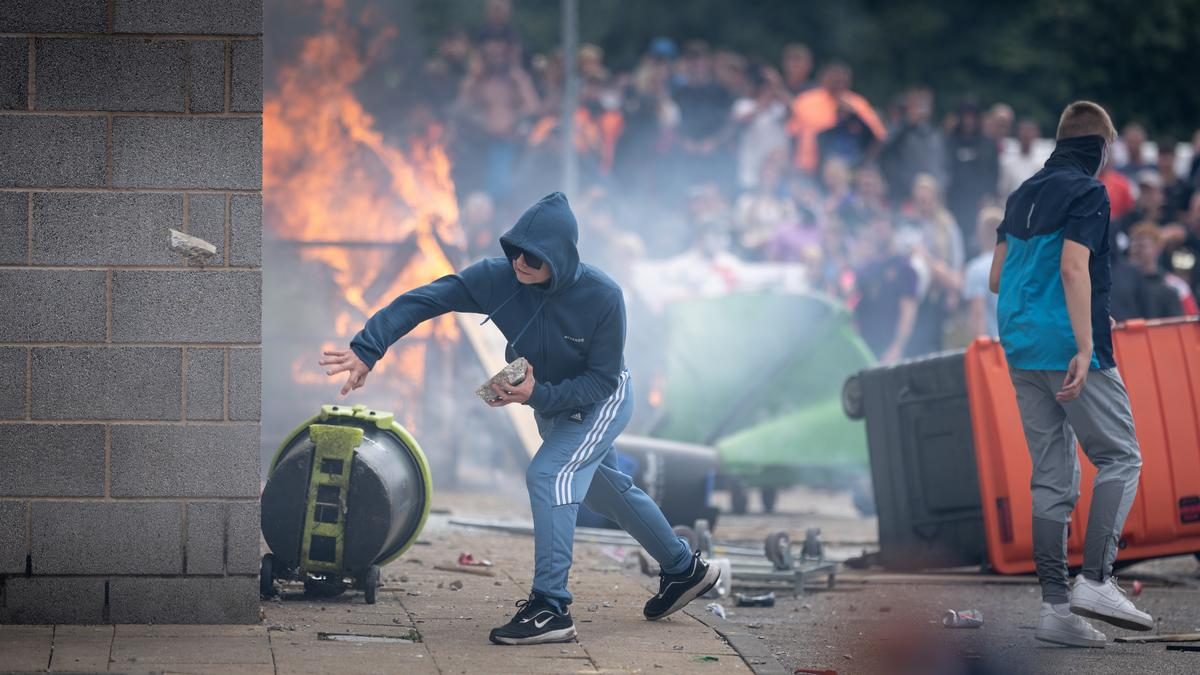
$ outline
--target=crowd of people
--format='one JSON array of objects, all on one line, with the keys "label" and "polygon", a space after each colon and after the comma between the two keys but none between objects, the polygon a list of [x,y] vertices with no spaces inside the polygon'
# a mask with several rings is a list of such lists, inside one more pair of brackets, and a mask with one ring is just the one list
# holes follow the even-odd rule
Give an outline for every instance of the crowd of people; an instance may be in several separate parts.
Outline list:
[{"label": "crowd of people", "polygon": [[[963,345],[975,335],[995,335],[995,296],[988,290],[987,273],[1006,196],[1042,167],[1054,134],[1002,102],[957,101],[939,118],[934,90],[916,85],[882,106],[854,91],[851,67],[832,59],[819,63],[805,44],[786,45],[776,63],[758,62],[698,40],[653,39],[632,70],[611,70],[602,47],[585,43],[576,54],[579,88],[571,139],[564,139],[562,53],[528,54],[512,20],[509,0],[490,0],[478,30],[455,30],[443,36],[425,66],[429,110],[446,129],[471,255],[491,254],[496,238],[530,202],[561,185],[562,142],[573,142],[579,158],[580,192],[575,201],[588,251],[609,269],[627,269],[629,261],[690,255],[701,260],[732,256],[746,264],[802,264],[810,290],[831,295],[851,308],[863,340],[884,363]],[[1110,192],[1113,273],[1112,314],[1118,320],[1196,314],[1200,278],[1200,130],[1190,141],[1192,158],[1177,156],[1178,139],[1161,138],[1152,147],[1141,124],[1127,123],[1101,178]]]}]

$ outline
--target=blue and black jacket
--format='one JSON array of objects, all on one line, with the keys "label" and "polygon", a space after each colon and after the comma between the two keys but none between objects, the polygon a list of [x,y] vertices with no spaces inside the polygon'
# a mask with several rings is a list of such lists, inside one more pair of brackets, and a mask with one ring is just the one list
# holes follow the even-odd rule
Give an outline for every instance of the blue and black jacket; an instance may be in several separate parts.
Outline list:
[{"label": "blue and black jacket", "polygon": [[543,285],[520,284],[507,257],[485,258],[456,273],[405,293],[371,317],[350,344],[353,351],[369,367],[373,367],[391,345],[424,321],[450,311],[487,314],[508,341],[505,357],[510,361],[522,355],[533,365],[536,384],[528,404],[542,416],[551,416],[567,410],[588,415],[596,403],[612,395],[624,369],[625,309],[621,288],[601,270],[580,262],[577,247],[579,227],[564,195],[555,191],[529,208],[499,241],[508,256],[514,248],[525,250],[543,259],[550,269],[550,279]]},{"label": "blue and black jacket", "polygon": [[1104,139],[1095,135],[1060,140],[1042,169],[1009,196],[1003,221],[998,229],[998,242],[1008,242],[1001,275],[998,303],[998,330],[1010,367],[1034,370],[1066,370],[1077,350],[1060,273],[1063,242],[1069,239],[1090,249],[1089,270],[1092,289],[1091,303],[1093,351],[1091,369],[1115,368],[1109,317],[1109,295],[1111,284],[1109,229],[1110,206],[1106,188],[1094,177],[1103,159]]}]

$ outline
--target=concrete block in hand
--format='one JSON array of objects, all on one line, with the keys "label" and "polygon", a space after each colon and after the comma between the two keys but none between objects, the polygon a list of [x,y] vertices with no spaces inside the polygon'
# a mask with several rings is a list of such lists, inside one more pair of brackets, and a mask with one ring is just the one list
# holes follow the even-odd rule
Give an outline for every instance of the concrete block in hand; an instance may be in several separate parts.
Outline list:
[{"label": "concrete block in hand", "polygon": [[524,380],[528,364],[524,357],[519,357],[493,376],[476,390],[475,394],[487,403],[497,402],[498,398],[490,385],[495,384],[502,386],[516,386],[521,384]]}]

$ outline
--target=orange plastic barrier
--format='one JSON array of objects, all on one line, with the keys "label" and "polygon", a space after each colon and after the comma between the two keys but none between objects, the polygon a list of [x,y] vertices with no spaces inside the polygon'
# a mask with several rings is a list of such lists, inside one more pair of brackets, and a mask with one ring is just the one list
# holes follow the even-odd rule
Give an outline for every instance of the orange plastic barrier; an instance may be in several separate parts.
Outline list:
[{"label": "orange plastic barrier", "polygon": [[[1117,560],[1130,561],[1200,551],[1200,322],[1195,320],[1131,321],[1114,332],[1115,357],[1128,391],[1143,462],[1137,496],[1124,526]],[[978,339],[966,353],[966,376],[989,560],[995,570],[1006,575],[1034,571],[1031,528],[1032,502],[1029,483],[1032,467],[1002,346],[990,339]],[[1068,552],[1070,566],[1080,565],[1095,470],[1080,449],[1081,493],[1069,527]]]}]

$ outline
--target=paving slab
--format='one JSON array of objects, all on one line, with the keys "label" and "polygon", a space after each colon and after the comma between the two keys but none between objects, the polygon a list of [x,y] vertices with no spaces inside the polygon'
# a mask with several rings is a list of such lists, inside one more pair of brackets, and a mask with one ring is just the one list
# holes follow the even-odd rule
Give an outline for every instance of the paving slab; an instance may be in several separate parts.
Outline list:
[{"label": "paving slab", "polygon": [[0,671],[40,671],[46,669],[50,661],[54,626],[45,626],[0,625]]},{"label": "paving slab", "polygon": [[221,637],[207,636],[185,637],[124,637],[119,634],[113,639],[112,652],[112,669],[123,669],[129,667],[142,667],[146,664],[181,664],[202,665],[225,664],[272,664],[272,656],[269,643],[265,636],[247,637]]},{"label": "paving slab", "polygon": [[66,625],[55,627],[52,656],[48,670],[55,672],[73,672],[108,671],[110,655],[114,632],[113,626],[75,626]]},{"label": "paving slab", "polygon": [[271,641],[277,672],[298,675],[334,673],[345,675],[370,674],[388,672],[421,674],[440,672],[423,644],[368,643],[364,644],[318,641],[293,644],[273,637]]},{"label": "paving slab", "polygon": [[159,625],[133,624],[119,624],[114,627],[116,637],[120,638],[133,637],[174,637],[189,638],[212,637],[260,637],[266,634],[266,625],[236,625],[164,624]]},{"label": "paving slab", "polygon": [[270,664],[194,664],[161,663],[157,664],[138,664],[135,669],[122,668],[120,672],[132,675],[274,675],[276,669]]},{"label": "paving slab", "polygon": [[587,659],[530,657],[519,654],[525,647],[497,647],[489,652],[503,651],[508,653],[465,653],[460,656],[445,658],[438,658],[437,663],[443,673],[468,675],[495,674],[512,674],[531,673],[542,674],[597,673],[596,667]]}]

